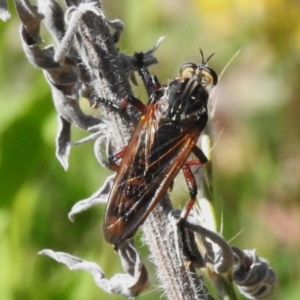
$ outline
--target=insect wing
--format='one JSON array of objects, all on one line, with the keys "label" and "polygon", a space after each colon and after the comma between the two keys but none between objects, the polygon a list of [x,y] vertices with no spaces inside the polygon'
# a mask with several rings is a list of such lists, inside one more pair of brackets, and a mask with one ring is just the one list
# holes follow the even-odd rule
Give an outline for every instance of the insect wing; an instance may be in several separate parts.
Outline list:
[{"label": "insect wing", "polygon": [[160,176],[158,176],[153,185],[158,187],[157,191],[154,198],[149,205],[149,213],[157,203],[164,195],[174,179],[179,172],[185,162],[193,149],[202,131],[201,128],[190,128],[190,132],[184,132],[178,137],[178,141],[176,143],[169,151],[169,156],[172,156],[168,163],[167,168],[162,166],[160,168]]},{"label": "insect wing", "polygon": [[[163,138],[158,136],[158,122],[155,116],[156,104],[150,104],[147,109],[145,114],[143,114],[133,134],[120,165],[110,196],[105,215],[104,228],[104,233],[106,240],[112,244],[117,244],[133,235],[144,220],[164,195],[194,147],[203,129],[199,127],[193,127],[188,130],[182,132],[166,143]],[[164,154],[157,157],[156,152]],[[156,157],[155,161],[152,157]]]},{"label": "insect wing", "polygon": [[147,210],[147,203],[142,203],[142,209],[141,206],[141,200],[137,199],[134,195],[144,188],[144,182],[142,182],[142,174],[144,171],[144,164],[142,161],[137,163],[135,161],[144,160],[150,147],[145,148],[145,144],[151,144],[151,140],[145,143],[146,135],[148,139],[152,139],[155,133],[151,133],[157,129],[157,122],[154,116],[155,110],[155,106],[151,101],[147,106],[145,111],[141,116],[137,125],[133,133],[121,162],[111,191],[106,209],[103,229],[105,238],[110,244],[117,244],[134,234],[142,220],[142,216],[141,212]]}]

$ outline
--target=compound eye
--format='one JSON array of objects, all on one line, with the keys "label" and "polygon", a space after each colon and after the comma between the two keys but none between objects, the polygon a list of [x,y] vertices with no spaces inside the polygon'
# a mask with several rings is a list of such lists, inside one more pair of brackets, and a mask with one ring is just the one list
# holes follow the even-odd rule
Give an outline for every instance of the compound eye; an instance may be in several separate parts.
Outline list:
[{"label": "compound eye", "polygon": [[189,63],[185,64],[181,67],[180,72],[180,76],[184,79],[190,78],[194,76],[196,73],[197,65],[196,65],[192,63]]},{"label": "compound eye", "polygon": [[200,69],[201,75],[201,79],[202,85],[208,87],[212,88],[214,86],[218,83],[218,77],[215,71],[207,67]]}]

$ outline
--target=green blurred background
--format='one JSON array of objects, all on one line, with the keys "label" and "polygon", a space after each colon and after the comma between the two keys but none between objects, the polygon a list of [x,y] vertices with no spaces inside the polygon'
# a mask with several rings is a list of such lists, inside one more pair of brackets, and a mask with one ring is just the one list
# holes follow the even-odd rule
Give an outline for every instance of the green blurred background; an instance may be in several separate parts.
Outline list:
[{"label": "green blurred background", "polygon": [[[216,198],[215,203],[218,223],[223,223],[223,234],[231,243],[244,249],[257,249],[258,253],[269,260],[278,277],[278,282],[273,299],[300,300],[300,262],[300,150],[300,2],[288,0],[213,0],[209,1],[159,0],[144,1],[134,0],[104,0],[103,4],[108,18],[120,18],[125,24],[125,31],[119,44],[120,50],[129,54],[151,48],[160,36],[166,37],[156,54],[160,63],[150,69],[164,82],[178,74],[178,70],[184,62],[200,62],[199,46],[207,56],[216,51],[209,65],[219,73],[240,48],[240,53],[227,69],[214,92],[211,103],[215,110],[214,126],[215,136],[213,151]],[[109,276],[122,271],[118,258],[111,247],[103,242],[101,234],[103,207],[95,208],[78,216],[73,224],[67,218],[68,211],[77,200],[88,197],[101,185],[108,173],[98,166],[94,157],[91,143],[71,149],[70,168],[66,173],[55,158],[56,113],[52,104],[50,92],[41,72],[29,65],[22,52],[18,33],[19,21],[14,12],[12,19],[6,23],[0,22],[0,213],[0,292],[2,300],[93,299],[124,299],[119,296],[107,295],[96,287],[91,276],[84,272],[71,272],[65,267],[46,257],[38,256],[36,252],[46,248],[67,252],[85,259],[97,262]],[[163,292],[159,289],[153,272],[151,276],[153,284],[139,299],[158,299]],[[182,204],[188,196],[185,185],[178,183],[182,193]],[[79,130],[73,130],[73,140],[86,135]],[[141,245],[141,250],[150,269],[151,265],[146,259],[147,249]],[[10,3],[11,12],[14,6]]]}]

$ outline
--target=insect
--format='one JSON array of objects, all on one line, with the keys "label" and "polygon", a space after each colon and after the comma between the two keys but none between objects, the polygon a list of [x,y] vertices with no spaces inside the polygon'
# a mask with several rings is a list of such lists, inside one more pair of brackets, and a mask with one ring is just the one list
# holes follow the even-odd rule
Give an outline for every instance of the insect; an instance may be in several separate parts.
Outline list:
[{"label": "insect", "polygon": [[[197,194],[197,185],[190,166],[204,164],[207,160],[201,149],[195,145],[208,120],[207,104],[209,96],[208,91],[217,84],[218,78],[214,70],[207,67],[207,62],[212,56],[205,61],[201,49],[202,63],[198,65],[191,63],[184,64],[181,68],[179,77],[174,78],[165,86],[160,86],[156,77],[151,75],[142,62],[142,53],[136,55],[139,73],[145,84],[148,94],[152,93],[146,105],[132,96],[127,96],[127,101],[136,107],[142,113],[127,146],[110,155],[109,160],[111,166],[117,173],[107,204],[103,229],[105,239],[116,247],[126,239],[131,238],[171,185],[178,172],[182,170],[187,183],[191,199],[187,204],[182,215],[182,219],[186,218],[192,207]],[[191,153],[195,154],[199,161],[186,161]],[[120,165],[116,163],[121,160]]]}]

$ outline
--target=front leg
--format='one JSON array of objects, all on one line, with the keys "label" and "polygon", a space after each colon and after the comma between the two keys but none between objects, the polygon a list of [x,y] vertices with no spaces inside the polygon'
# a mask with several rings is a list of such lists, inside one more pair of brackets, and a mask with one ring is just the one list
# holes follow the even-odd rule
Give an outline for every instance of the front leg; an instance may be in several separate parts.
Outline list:
[{"label": "front leg", "polygon": [[144,84],[149,98],[151,97],[153,93],[154,93],[161,88],[161,86],[159,82],[157,77],[154,75],[152,75],[146,67],[144,60],[144,53],[142,52],[140,53],[135,53],[134,56],[135,60],[134,62],[134,66],[136,69]]},{"label": "front leg", "polygon": [[121,107],[119,106],[111,100],[102,97],[94,96],[93,96],[90,104],[91,108],[95,109],[99,108],[100,104],[103,105],[108,108],[113,109],[111,110],[119,112],[121,111]]},{"label": "front leg", "polygon": [[136,109],[142,113],[144,112],[146,106],[138,99],[131,95],[127,95],[120,101],[120,105],[118,105],[112,101],[101,97],[97,97],[95,96],[92,98],[91,105],[92,108],[95,109],[99,108],[100,104],[114,111],[120,113],[123,117],[125,114],[126,110],[128,103],[129,103],[135,107]]}]

